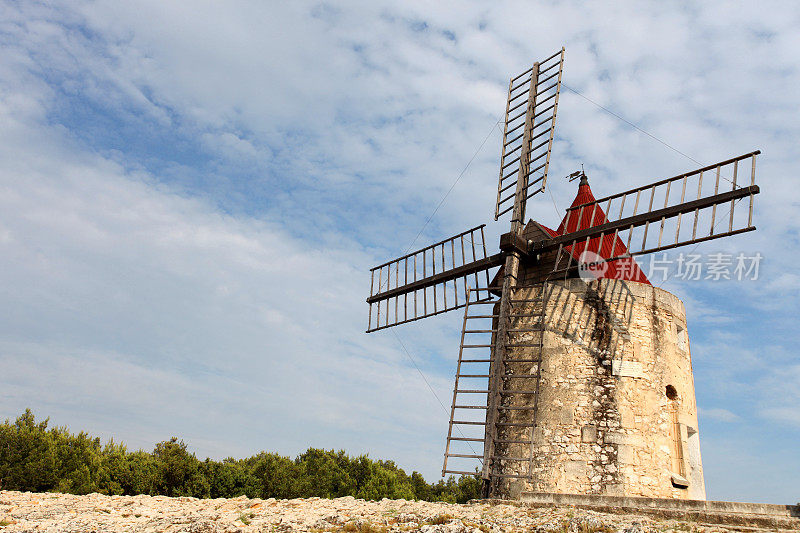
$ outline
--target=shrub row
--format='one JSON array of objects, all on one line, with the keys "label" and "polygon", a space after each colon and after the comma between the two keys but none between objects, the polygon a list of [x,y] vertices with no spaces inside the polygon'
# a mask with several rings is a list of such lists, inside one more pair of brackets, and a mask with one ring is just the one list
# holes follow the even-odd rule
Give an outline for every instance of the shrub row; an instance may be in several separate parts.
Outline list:
[{"label": "shrub row", "polygon": [[352,496],[365,499],[398,498],[461,503],[480,496],[480,478],[476,476],[451,477],[430,485],[416,470],[409,476],[392,461],[373,460],[365,455],[352,457],[344,452],[311,448],[294,459],[274,453],[262,452],[246,459],[200,460],[187,450],[186,444],[175,437],[157,444],[152,452],[130,451],[112,440],[103,445],[99,439],[84,432],[73,434],[65,427],[48,428],[48,419],[37,423],[32,412],[27,410],[13,422],[6,420],[0,427],[0,489],[41,492],[50,491],[78,494],[97,492],[105,494],[188,496],[203,498],[233,497],[244,495],[253,498],[337,497]]}]

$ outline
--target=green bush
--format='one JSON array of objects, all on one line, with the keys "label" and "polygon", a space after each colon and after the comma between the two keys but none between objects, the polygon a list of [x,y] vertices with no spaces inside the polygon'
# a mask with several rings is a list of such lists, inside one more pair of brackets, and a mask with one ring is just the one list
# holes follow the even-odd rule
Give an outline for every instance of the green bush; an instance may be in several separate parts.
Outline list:
[{"label": "green bush", "polygon": [[117,444],[112,440],[105,444],[83,432],[73,435],[65,428],[48,428],[48,419],[38,423],[29,409],[12,423],[7,419],[0,427],[0,489],[39,492],[49,491],[82,494],[97,492],[105,494],[188,496],[207,498],[246,496],[253,498],[337,497],[350,496],[367,499],[398,498],[462,503],[479,497],[481,482],[478,476],[452,477],[429,485],[418,471],[408,475],[392,461],[375,461],[364,455],[352,457],[341,451],[310,448],[294,459],[273,453],[262,452],[246,459],[198,460],[176,436],[157,444],[152,453],[140,451],[129,452],[123,444]]}]

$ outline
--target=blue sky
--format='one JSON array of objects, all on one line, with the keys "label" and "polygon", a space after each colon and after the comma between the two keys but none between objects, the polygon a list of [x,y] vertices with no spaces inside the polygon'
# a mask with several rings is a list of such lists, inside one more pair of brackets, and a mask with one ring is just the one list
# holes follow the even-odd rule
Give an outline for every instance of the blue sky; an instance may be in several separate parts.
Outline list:
[{"label": "blue sky", "polygon": [[[496,124],[503,111],[508,77],[563,46],[567,48],[564,83],[704,164],[761,148],[755,233],[702,245],[697,251],[763,253],[761,278],[751,282],[680,282],[673,279],[661,284],[686,302],[700,416],[701,443],[709,498],[794,503],[800,490],[800,358],[796,346],[800,189],[797,177],[800,11],[792,2],[686,4],[678,2],[592,4],[456,3],[192,2],[102,2],[0,3],[0,368],[0,417],[14,417],[27,407],[55,422],[147,449],[176,434],[202,457],[244,456],[265,449],[293,455],[313,445],[392,459],[435,480],[441,464],[447,416],[391,332],[366,335],[368,268],[405,251],[475,152],[474,160],[415,243],[423,245],[491,220],[500,141]],[[549,193],[530,203],[528,215],[555,226],[576,191],[563,177],[584,164],[598,197],[700,166],[566,90],[560,101]],[[396,330],[438,396],[447,404],[457,350],[458,312]],[[506,230],[506,219],[488,226],[489,240]]]}]

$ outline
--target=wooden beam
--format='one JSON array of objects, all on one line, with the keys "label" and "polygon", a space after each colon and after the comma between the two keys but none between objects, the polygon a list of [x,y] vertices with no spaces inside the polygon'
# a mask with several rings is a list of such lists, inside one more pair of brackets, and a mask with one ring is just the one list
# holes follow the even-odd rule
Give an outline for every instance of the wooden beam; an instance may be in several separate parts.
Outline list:
[{"label": "wooden beam", "polygon": [[519,252],[523,254],[528,254],[528,246],[527,241],[521,234],[509,232],[501,235],[499,248],[505,253],[509,253],[513,251]]},{"label": "wooden beam", "polygon": [[502,265],[506,254],[499,253],[450,270],[444,271],[417,281],[410,283],[379,293],[367,298],[367,303],[372,304],[393,297],[409,293],[472,274],[498,266]]},{"label": "wooden beam", "polygon": [[598,236],[602,233],[609,234],[621,229],[637,227],[664,218],[671,218],[677,215],[709,207],[749,196],[753,194],[757,194],[761,191],[756,184],[677,205],[637,215],[556,237],[535,248],[536,253],[556,249],[561,245],[567,245],[576,241]]}]

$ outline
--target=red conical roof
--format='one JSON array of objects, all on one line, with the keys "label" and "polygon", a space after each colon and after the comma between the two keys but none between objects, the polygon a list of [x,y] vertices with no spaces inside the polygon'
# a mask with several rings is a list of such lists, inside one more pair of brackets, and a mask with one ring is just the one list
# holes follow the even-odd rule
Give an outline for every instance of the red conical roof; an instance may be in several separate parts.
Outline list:
[{"label": "red conical roof", "polygon": [[[556,231],[547,229],[555,236],[582,230],[610,222],[600,206],[596,205],[591,207],[568,212]],[[605,259],[627,255],[627,248],[618,235],[603,235],[602,242],[599,236],[590,239],[588,243],[584,240],[571,247],[565,247],[577,260],[585,250],[596,253]],[[607,262],[608,268],[601,278],[625,280],[651,284],[632,257],[624,257]],[[570,207],[574,207],[596,201],[588,183],[588,179],[584,176],[580,182],[577,194]]]}]

